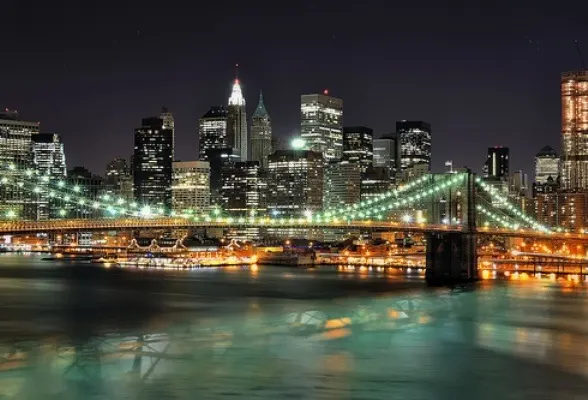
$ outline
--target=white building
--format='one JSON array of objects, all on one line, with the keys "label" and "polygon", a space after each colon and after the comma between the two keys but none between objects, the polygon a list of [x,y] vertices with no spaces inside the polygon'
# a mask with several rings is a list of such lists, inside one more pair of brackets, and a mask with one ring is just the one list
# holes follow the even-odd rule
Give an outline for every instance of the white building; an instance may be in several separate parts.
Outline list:
[{"label": "white building", "polygon": [[172,187],[172,206],[174,211],[181,213],[189,210],[193,210],[198,213],[207,211],[210,207],[210,164],[206,161],[175,161],[173,164]]},{"label": "white building", "polygon": [[338,98],[328,96],[328,90],[322,94],[309,94],[301,96],[301,136],[306,142],[309,150],[321,153],[327,161],[332,161],[341,160],[343,153],[343,100]]}]

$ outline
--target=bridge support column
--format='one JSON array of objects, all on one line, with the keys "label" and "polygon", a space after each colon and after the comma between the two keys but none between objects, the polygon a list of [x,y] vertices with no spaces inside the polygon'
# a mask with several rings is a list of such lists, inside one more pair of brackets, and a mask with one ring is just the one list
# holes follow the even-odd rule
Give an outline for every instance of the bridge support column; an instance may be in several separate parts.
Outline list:
[{"label": "bridge support column", "polygon": [[477,281],[477,247],[475,234],[456,232],[444,233],[428,233],[427,238],[426,269],[425,277],[426,281],[429,286],[441,286],[450,285],[454,283]]}]

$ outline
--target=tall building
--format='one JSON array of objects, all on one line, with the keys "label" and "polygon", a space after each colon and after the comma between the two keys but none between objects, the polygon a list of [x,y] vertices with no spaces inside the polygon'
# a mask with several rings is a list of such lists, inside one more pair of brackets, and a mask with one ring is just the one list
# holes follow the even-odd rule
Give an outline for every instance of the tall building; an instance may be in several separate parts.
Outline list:
[{"label": "tall building", "polygon": [[259,101],[256,109],[252,117],[251,132],[251,161],[258,161],[263,169],[267,168],[268,161],[267,158],[272,152],[272,133],[271,120],[265,106],[262,93],[260,91]]},{"label": "tall building", "polygon": [[196,213],[205,212],[210,209],[210,163],[206,161],[175,161],[173,164],[172,189],[172,196],[173,210],[178,213],[182,213],[192,211]]},{"label": "tall building", "polygon": [[234,82],[231,95],[228,100],[227,127],[227,142],[228,146],[236,149],[240,157],[241,161],[247,161],[248,153],[248,131],[246,109],[246,103],[242,93],[239,79],[237,78]]},{"label": "tall building", "polygon": [[323,185],[324,159],[320,153],[307,150],[277,150],[269,156],[268,171],[268,193],[267,210],[272,215],[282,217],[304,217],[305,213],[310,212],[321,211],[323,204]]},{"label": "tall building", "polygon": [[343,127],[343,160],[360,163],[362,172],[365,172],[369,167],[373,165],[373,129],[361,126],[355,126],[351,127]]},{"label": "tall building", "polygon": [[560,174],[560,159],[554,149],[550,146],[545,146],[539,151],[535,157],[535,182],[538,184],[546,184],[550,176],[556,181]]},{"label": "tall building", "polygon": [[[0,112],[0,163],[5,164],[13,164],[17,168],[13,171],[8,170],[4,172],[4,176],[11,180],[18,179],[21,175],[23,170],[33,167],[32,137],[39,133],[40,123],[21,120],[19,117],[18,112],[7,110],[4,113]],[[25,188],[13,185],[0,185],[0,218],[5,218],[9,215],[11,218],[32,219],[36,218],[36,207],[32,201],[32,196]]]},{"label": "tall building", "polygon": [[361,192],[360,196],[362,201],[377,197],[391,189],[391,185],[388,168],[382,167],[370,167],[367,172],[362,175],[361,186]]},{"label": "tall building", "polygon": [[211,201],[211,205],[216,206],[222,206],[222,187],[223,183],[222,178],[223,170],[226,168],[230,168],[234,163],[238,162],[240,158],[235,149],[226,147],[228,148],[212,148],[205,151],[206,159],[210,164],[210,179]]},{"label": "tall building", "polygon": [[[42,176],[48,176],[51,182],[56,182],[66,178],[67,170],[64,146],[60,139],[59,135],[50,133],[40,133],[32,136],[33,142],[33,161],[34,167]],[[50,195],[49,183],[40,182],[36,201],[36,220],[46,220],[50,218],[57,217],[57,209],[55,200]]]},{"label": "tall building", "polygon": [[399,164],[400,160],[398,142],[396,138],[392,136],[386,136],[379,139],[373,139],[373,167],[378,168],[383,168],[387,169],[392,184],[396,183],[396,177],[399,170]]},{"label": "tall building", "polygon": [[529,188],[527,175],[522,170],[518,170],[513,173],[510,177],[510,182],[509,193],[512,195],[517,195],[526,196]]},{"label": "tall building", "polygon": [[199,160],[208,160],[207,150],[211,149],[223,149],[227,147],[227,109],[222,106],[212,106],[199,120]]},{"label": "tall building", "polygon": [[565,190],[588,190],[588,74],[588,70],[584,71],[576,71],[563,73],[561,79],[562,127],[562,185]]},{"label": "tall building", "polygon": [[402,170],[406,169],[416,164],[426,164],[429,171],[431,166],[431,125],[422,121],[409,121],[403,120],[396,122],[396,130],[400,154],[400,165]]},{"label": "tall building", "polygon": [[509,177],[509,147],[496,146],[488,148],[487,157],[484,167],[484,177],[493,180],[508,181]]},{"label": "tall building", "polygon": [[341,160],[343,153],[343,100],[338,98],[328,96],[328,91],[325,90],[324,94],[309,94],[301,96],[301,136],[307,143],[309,150],[321,153],[327,161],[332,161]]},{"label": "tall building", "polygon": [[167,107],[162,107],[161,110],[160,117],[163,121],[163,125],[164,129],[172,130],[172,160],[175,159],[174,148],[175,150],[175,120],[173,115]]},{"label": "tall building", "polygon": [[223,169],[222,176],[222,208],[234,215],[243,215],[258,214],[265,211],[265,182],[259,161],[247,161],[245,162],[237,162]]},{"label": "tall building", "polygon": [[124,199],[129,200],[133,198],[133,180],[129,164],[125,158],[120,157],[116,157],[107,163],[104,184],[104,188],[107,194],[113,195]]},{"label": "tall building", "polygon": [[171,192],[172,178],[173,148],[173,130],[164,127],[164,121],[160,118],[147,118],[142,120],[142,126],[135,130],[134,146],[133,169],[134,196],[136,201],[143,205],[159,208],[169,211],[172,206],[172,196]]},{"label": "tall building", "polygon": [[325,210],[337,209],[342,206],[350,205],[358,203],[361,197],[361,184],[362,168],[361,164],[357,162],[343,161],[340,162],[334,161],[325,165],[324,174],[323,206]]},{"label": "tall building", "polygon": [[[87,199],[97,199],[104,190],[103,180],[100,176],[94,175],[86,168],[78,166],[73,168],[67,172],[67,183],[69,187],[77,186],[79,189],[79,195]],[[98,218],[103,216],[116,217],[116,214],[108,214],[105,210],[97,209],[88,206],[88,204],[82,205],[72,202],[62,202],[58,212],[60,217],[73,218]]]},{"label": "tall building", "polygon": [[556,227],[560,227],[576,231],[587,227],[588,217],[588,193],[583,191],[577,192],[561,191],[563,192],[552,192],[538,193],[536,200],[536,215],[537,221],[548,226]]}]

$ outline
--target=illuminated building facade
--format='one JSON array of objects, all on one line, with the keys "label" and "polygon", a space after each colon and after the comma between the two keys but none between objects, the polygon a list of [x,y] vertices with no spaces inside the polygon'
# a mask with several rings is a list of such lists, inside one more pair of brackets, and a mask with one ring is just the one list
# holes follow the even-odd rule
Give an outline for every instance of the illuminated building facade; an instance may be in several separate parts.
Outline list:
[{"label": "illuminated building facade", "polygon": [[171,191],[172,181],[173,146],[173,130],[164,127],[164,121],[160,118],[147,118],[142,120],[142,127],[135,129],[133,167],[134,197],[137,202],[166,210],[170,210],[172,206],[172,195]]},{"label": "illuminated building facade", "polygon": [[562,112],[562,177],[561,181],[564,190],[588,190],[588,71],[576,71],[562,74],[561,82]]},{"label": "illuminated building facade", "polygon": [[504,181],[509,181],[509,147],[496,146],[488,148],[487,157],[484,167],[484,177],[491,180]]},{"label": "illuminated building facade", "polygon": [[548,226],[561,227],[565,229],[576,230],[586,228],[587,224],[588,210],[588,192],[552,192],[550,193],[538,193],[536,199],[536,215],[537,221]]},{"label": "illuminated building facade", "polygon": [[[16,111],[7,110],[3,113],[0,112],[0,162],[4,164],[13,164],[21,171],[34,166],[32,147],[32,136],[39,134],[40,122],[22,121]],[[10,218],[31,219],[36,219],[36,207],[32,202],[33,196],[23,188],[12,185],[0,185],[0,219]],[[9,179],[13,179],[18,178],[20,172],[16,171],[5,171],[5,176]]]},{"label": "illuminated building facade", "polygon": [[304,217],[306,213],[320,211],[323,206],[323,195],[324,161],[322,154],[308,150],[278,150],[269,156],[268,171],[268,195],[267,208],[270,215],[281,217]]},{"label": "illuminated building facade", "polygon": [[[67,178],[66,180],[68,187],[79,187],[78,193],[85,198],[90,199],[96,199],[104,192],[104,181],[100,176],[94,175],[86,168],[77,166],[67,172]],[[99,218],[104,216],[111,217],[117,217],[117,215],[104,210],[91,208],[86,205],[80,205],[76,203],[71,203],[60,201],[58,213],[60,217],[73,218]]]},{"label": "illuminated building facade", "polygon": [[323,202],[325,210],[337,209],[342,206],[355,204],[359,202],[361,198],[361,179],[362,171],[360,162],[341,161],[341,162],[334,161],[326,164],[324,171],[324,185]]},{"label": "illuminated building facade", "polygon": [[247,161],[248,157],[248,130],[245,99],[242,92],[239,79],[235,79],[233,86],[231,95],[228,102],[227,123],[227,145],[235,149],[237,153],[240,157],[240,161]]},{"label": "illuminated building facade", "polygon": [[343,127],[343,160],[355,163],[359,163],[361,167],[361,171],[364,172],[373,164],[373,129],[361,126],[355,126],[353,127]]},{"label": "illuminated building facade", "polygon": [[398,143],[397,138],[390,135],[377,139],[373,139],[373,166],[376,168],[383,168],[387,169],[392,184],[396,184],[396,177],[399,171],[399,159],[400,161]]},{"label": "illuminated building facade", "polygon": [[191,210],[196,214],[210,209],[210,163],[206,161],[175,161],[173,164],[172,187],[172,198],[173,210],[179,213],[185,213]]},{"label": "illuminated building facade", "polygon": [[363,174],[361,182],[361,201],[363,201],[375,198],[391,189],[391,185],[388,168],[382,167],[370,167],[367,172]]},{"label": "illuminated building facade", "polygon": [[557,180],[560,174],[560,159],[554,149],[550,146],[545,146],[539,151],[535,157],[535,183],[541,185],[547,183],[550,176],[553,180]]},{"label": "illuminated building facade", "polygon": [[[36,170],[44,176],[50,177],[50,181],[55,182],[66,178],[67,171],[64,146],[60,139],[59,135],[50,133],[41,133],[32,136],[33,143],[32,147],[33,153],[33,163]],[[36,220],[42,220],[58,217],[57,203],[49,194],[50,191],[48,183],[41,182],[39,185],[39,191],[35,200],[36,204]]]},{"label": "illuminated building facade", "polygon": [[262,93],[260,92],[259,102],[255,111],[252,117],[251,132],[251,161],[257,161],[263,169],[267,168],[268,158],[272,151],[272,133],[271,120],[265,106]]},{"label": "illuminated building facade", "polygon": [[242,216],[256,215],[265,211],[265,204],[266,184],[262,174],[262,170],[259,162],[255,161],[248,161],[246,162],[237,162],[223,169],[222,174],[222,208],[233,215]]},{"label": "illuminated building facade", "polygon": [[212,106],[199,120],[199,159],[204,161],[208,160],[208,149],[223,149],[227,147],[227,122],[228,116],[227,109],[222,106]]},{"label": "illuminated building facade", "polygon": [[128,161],[122,157],[116,157],[107,163],[106,169],[104,187],[106,193],[126,200],[131,200],[133,197],[133,181]]},{"label": "illuminated building facade", "polygon": [[429,171],[431,166],[431,125],[422,121],[408,121],[404,120],[396,122],[396,130],[400,154],[400,166],[402,170],[410,167],[416,164],[425,164]]},{"label": "illuminated building facade", "polygon": [[327,161],[336,161],[341,159],[343,155],[343,100],[341,99],[329,96],[327,90],[322,94],[309,94],[301,96],[301,137],[306,141],[309,150],[316,152],[321,153]]}]

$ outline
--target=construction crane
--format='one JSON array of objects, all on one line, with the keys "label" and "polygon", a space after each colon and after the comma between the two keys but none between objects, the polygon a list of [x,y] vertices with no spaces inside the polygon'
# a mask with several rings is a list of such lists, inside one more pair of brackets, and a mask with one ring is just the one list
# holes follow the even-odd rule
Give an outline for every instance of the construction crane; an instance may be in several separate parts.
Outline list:
[{"label": "construction crane", "polygon": [[588,69],[586,66],[585,60],[581,51],[578,40],[575,40],[574,43],[577,51],[580,57],[582,64],[583,69],[586,70]]}]

